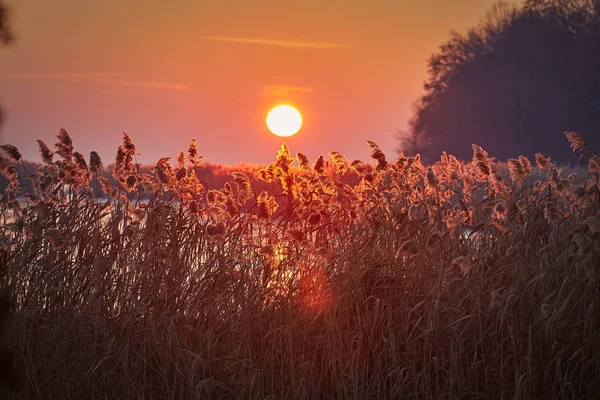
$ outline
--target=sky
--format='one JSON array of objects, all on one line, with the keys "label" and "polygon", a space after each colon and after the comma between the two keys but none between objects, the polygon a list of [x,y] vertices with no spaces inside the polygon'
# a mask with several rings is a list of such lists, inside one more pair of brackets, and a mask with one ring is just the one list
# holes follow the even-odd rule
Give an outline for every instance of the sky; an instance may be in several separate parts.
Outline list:
[{"label": "sky", "polygon": [[[27,159],[38,160],[37,138],[53,145],[61,126],[70,132],[76,150],[86,154],[96,149],[106,164],[112,162],[124,131],[136,142],[139,162],[152,163],[160,157],[176,157],[178,150],[185,150],[192,136],[197,139],[199,151],[210,162],[227,164],[272,162],[284,139],[293,153],[302,151],[312,159],[337,150],[349,159],[368,159],[367,139],[378,143],[391,160],[397,157],[397,132],[405,130],[427,75],[426,61],[453,29],[460,32],[482,21],[496,0],[180,0],[113,0],[93,1],[71,0],[8,0],[12,10],[11,23],[17,41],[9,47],[0,48],[0,103],[6,119],[0,130],[0,142],[16,145]],[[264,117],[275,104],[293,104],[303,115],[304,125],[297,135],[283,139],[268,132]]]}]

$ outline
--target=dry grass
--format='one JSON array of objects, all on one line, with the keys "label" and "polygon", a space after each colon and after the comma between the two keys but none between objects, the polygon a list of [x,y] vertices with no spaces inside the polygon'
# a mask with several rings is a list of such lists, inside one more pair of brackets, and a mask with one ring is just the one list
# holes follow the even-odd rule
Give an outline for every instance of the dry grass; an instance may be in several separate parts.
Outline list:
[{"label": "dry grass", "polygon": [[[389,162],[374,142],[368,145],[375,164],[347,161],[338,153],[331,153],[331,169],[321,159],[313,166],[303,154],[293,157],[284,144],[274,163],[260,172],[261,179],[273,183],[275,193],[256,193],[244,174],[235,174],[225,188],[208,190],[198,180],[194,171],[201,161],[194,144],[171,165],[167,159],[159,159],[152,175],[139,174],[135,161],[135,146],[126,135],[118,153],[114,173],[120,185],[111,187],[96,154],[88,167],[64,130],[56,146],[59,162],[41,145],[45,165],[25,183],[15,174],[14,161],[2,160],[0,169],[12,181],[0,205],[2,285],[12,287],[17,306],[7,334],[26,379],[22,390],[11,394],[14,398],[291,399],[559,398],[570,399],[594,398],[600,393],[599,222],[598,157],[591,158],[588,176],[564,177],[550,159],[537,156],[538,173],[524,157],[509,161],[510,180],[503,178],[495,161],[475,145],[473,162],[464,163],[444,154],[439,162],[427,169],[416,156]],[[15,196],[28,185],[33,189],[23,210]],[[106,196],[94,198],[101,186]]]}]

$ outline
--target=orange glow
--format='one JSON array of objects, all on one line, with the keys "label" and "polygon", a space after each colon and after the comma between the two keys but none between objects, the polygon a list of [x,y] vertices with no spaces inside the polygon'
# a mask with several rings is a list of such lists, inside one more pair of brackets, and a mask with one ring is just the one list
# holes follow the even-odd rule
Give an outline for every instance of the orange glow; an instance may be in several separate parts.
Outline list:
[{"label": "orange glow", "polygon": [[326,272],[319,268],[314,268],[313,270],[304,272],[300,278],[301,299],[300,303],[306,311],[325,311],[332,303],[332,294],[327,282]]},{"label": "orange glow", "polygon": [[286,137],[292,136],[298,132],[302,125],[302,117],[298,110],[289,105],[280,105],[273,108],[268,114],[266,118],[266,124],[270,131],[277,136]]}]

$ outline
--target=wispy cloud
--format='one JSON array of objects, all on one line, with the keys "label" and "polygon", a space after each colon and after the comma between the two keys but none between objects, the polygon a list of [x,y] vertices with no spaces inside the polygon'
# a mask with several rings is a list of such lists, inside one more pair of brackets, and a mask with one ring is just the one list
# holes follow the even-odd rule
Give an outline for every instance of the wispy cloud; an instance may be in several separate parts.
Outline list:
[{"label": "wispy cloud", "polygon": [[346,48],[351,47],[347,44],[333,43],[322,42],[306,41],[273,40],[258,38],[227,37],[219,36],[203,36],[199,39],[205,40],[231,42],[234,43],[239,43],[271,46],[287,48],[299,48],[322,49]]},{"label": "wispy cloud", "polygon": [[107,83],[127,87],[135,88],[156,89],[186,90],[192,89],[186,85],[178,83],[148,81],[128,80],[109,80],[105,82]]},{"label": "wispy cloud", "polygon": [[261,94],[265,96],[284,96],[290,93],[294,93],[309,94],[314,92],[317,89],[313,87],[297,86],[275,85],[264,85]]},{"label": "wispy cloud", "polygon": [[107,86],[111,86],[131,88],[154,89],[176,90],[180,91],[185,90],[190,90],[189,86],[179,83],[156,81],[133,80],[125,79],[122,74],[102,73],[31,73],[27,74],[11,74],[0,77],[0,81],[20,81],[43,80],[54,80],[81,83],[89,83]]},{"label": "wispy cloud", "polygon": [[53,80],[76,81],[82,81],[112,79],[122,76],[118,74],[100,73],[26,73],[24,74],[11,74],[3,76],[0,76],[0,80],[5,81],[32,80]]}]

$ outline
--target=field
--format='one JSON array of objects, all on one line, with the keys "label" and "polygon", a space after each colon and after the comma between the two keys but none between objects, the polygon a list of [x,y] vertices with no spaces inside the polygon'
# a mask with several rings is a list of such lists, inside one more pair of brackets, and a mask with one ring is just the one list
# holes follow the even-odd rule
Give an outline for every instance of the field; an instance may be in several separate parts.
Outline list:
[{"label": "field", "polygon": [[[16,306],[5,336],[25,380],[18,391],[4,394],[14,398],[225,399],[489,399],[591,399],[600,394],[600,248],[599,189],[600,157],[586,153],[580,173],[567,176],[550,159],[538,154],[533,162],[522,156],[508,161],[506,174],[483,148],[473,145],[473,161],[464,162],[444,153],[435,165],[423,166],[419,157],[400,157],[390,162],[375,143],[367,143],[372,162],[349,161],[336,151],[311,163],[301,152],[294,156],[284,143],[273,163],[258,173],[272,190],[256,193],[254,183],[240,171],[223,188],[208,188],[196,177],[195,168],[202,162],[194,140],[175,160],[159,159],[152,174],[139,174],[133,142],[125,135],[114,166],[107,169],[94,152],[88,161],[74,150],[68,132],[60,131],[54,152],[40,141],[42,164],[36,176],[19,177],[16,168],[22,160],[17,148],[5,145],[0,170],[10,181],[0,204],[0,275],[2,287],[10,288]],[[572,149],[585,152],[581,136],[568,134]],[[118,183],[113,185],[106,177],[112,174]]]}]

